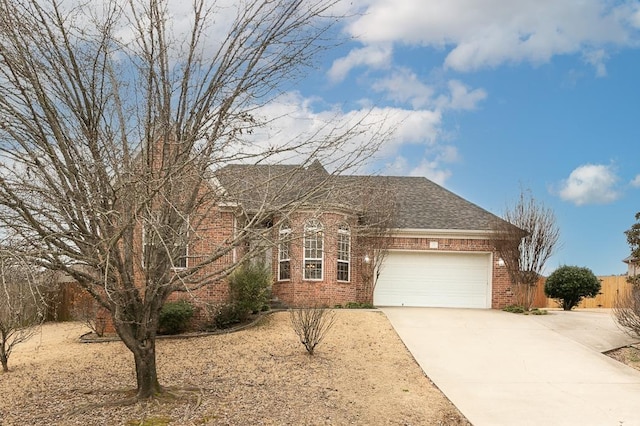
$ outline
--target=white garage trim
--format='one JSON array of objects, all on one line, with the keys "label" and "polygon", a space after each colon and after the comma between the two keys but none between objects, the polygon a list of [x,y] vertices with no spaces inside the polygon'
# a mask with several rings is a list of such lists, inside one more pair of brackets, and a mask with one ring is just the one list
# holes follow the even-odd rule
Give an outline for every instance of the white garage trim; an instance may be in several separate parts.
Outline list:
[{"label": "white garage trim", "polygon": [[492,280],[492,254],[487,252],[431,251],[412,251],[392,250],[387,255],[379,271],[379,275],[374,293],[374,304],[378,306],[411,306],[485,308],[491,308]]},{"label": "white garage trim", "polygon": [[391,230],[391,235],[395,237],[410,238],[450,238],[454,239],[458,238],[471,239],[489,239],[494,235],[494,231],[480,230],[431,229],[421,229],[404,228],[400,229],[395,229]]}]

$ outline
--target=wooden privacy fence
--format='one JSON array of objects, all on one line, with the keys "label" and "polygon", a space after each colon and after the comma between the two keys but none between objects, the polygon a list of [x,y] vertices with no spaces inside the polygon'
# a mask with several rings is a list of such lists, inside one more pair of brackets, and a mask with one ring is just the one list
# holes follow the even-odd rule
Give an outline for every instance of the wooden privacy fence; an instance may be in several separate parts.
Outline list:
[{"label": "wooden privacy fence", "polygon": [[[615,275],[613,276],[599,276],[601,283],[601,288],[600,292],[596,297],[583,299],[576,308],[613,308],[618,294],[629,291],[631,284],[627,283],[627,275]],[[547,298],[544,293],[544,284],[547,278],[541,277],[537,284],[536,293],[534,300],[534,307],[543,308],[556,308],[561,306],[553,299]]]},{"label": "wooden privacy fence", "polygon": [[46,315],[46,321],[69,321],[74,320],[74,305],[80,300],[90,296],[80,288],[78,284],[72,281],[59,281],[46,292],[45,296],[47,308]]}]

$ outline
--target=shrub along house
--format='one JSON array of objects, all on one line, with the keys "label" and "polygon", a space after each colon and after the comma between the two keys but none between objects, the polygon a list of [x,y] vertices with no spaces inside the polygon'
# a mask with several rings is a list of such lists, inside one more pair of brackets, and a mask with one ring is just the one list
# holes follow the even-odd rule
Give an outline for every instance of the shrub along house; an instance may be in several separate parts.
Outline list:
[{"label": "shrub along house", "polygon": [[[299,166],[235,165],[222,168],[211,181],[224,196],[211,216],[217,219],[208,224],[211,236],[201,229],[198,243],[188,247],[188,258],[207,248],[207,244],[222,242],[221,236],[234,234],[238,229],[254,231],[243,246],[235,248],[226,261],[237,262],[246,257],[259,258],[271,267],[273,278],[272,295],[288,306],[333,305],[350,302],[371,303],[381,306],[410,306],[500,308],[512,303],[509,278],[490,241],[493,226],[498,217],[423,177],[403,177],[331,175],[317,161],[305,168]],[[211,302],[223,302],[227,292],[225,282],[212,284],[199,295]],[[256,217],[261,217],[261,222],[245,226]]]}]

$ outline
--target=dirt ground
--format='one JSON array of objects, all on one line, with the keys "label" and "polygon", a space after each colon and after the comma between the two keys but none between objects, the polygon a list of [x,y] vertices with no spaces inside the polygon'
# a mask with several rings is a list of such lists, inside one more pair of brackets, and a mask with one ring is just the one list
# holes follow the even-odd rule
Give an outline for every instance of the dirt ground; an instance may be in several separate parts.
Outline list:
[{"label": "dirt ground", "polygon": [[128,397],[135,384],[132,356],[120,342],[81,344],[78,337],[88,330],[78,323],[47,324],[32,340],[16,348],[10,360],[11,373],[0,374],[0,425],[54,424],[59,425],[247,425],[469,425],[466,420],[421,371],[381,312],[356,310],[338,310],[336,323],[313,357],[308,355],[290,327],[288,314],[284,312],[269,315],[255,327],[234,333],[178,340],[159,340],[157,346],[159,375],[162,384],[171,390],[169,395],[157,400],[124,406],[116,402]]},{"label": "dirt ground", "polygon": [[640,349],[634,346],[630,346],[617,349],[606,353],[609,356],[637,370],[640,370]]}]

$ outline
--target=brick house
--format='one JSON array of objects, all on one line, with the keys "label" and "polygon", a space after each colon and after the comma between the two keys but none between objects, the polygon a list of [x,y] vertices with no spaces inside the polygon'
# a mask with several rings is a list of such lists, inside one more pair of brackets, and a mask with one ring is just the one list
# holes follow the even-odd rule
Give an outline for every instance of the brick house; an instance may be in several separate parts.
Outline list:
[{"label": "brick house", "polygon": [[[307,167],[279,165],[232,165],[219,170],[211,180],[220,198],[216,206],[207,211],[207,220],[200,221],[198,239],[185,248],[185,263],[201,253],[221,249],[228,238],[236,232],[253,232],[242,246],[235,247],[215,266],[219,268],[250,257],[262,260],[272,268],[272,296],[289,306],[320,305],[332,306],[349,302],[366,302],[381,306],[412,306],[500,308],[512,303],[509,278],[506,269],[490,243],[492,224],[501,219],[425,178],[411,177],[331,175],[317,161]],[[226,283],[222,280],[199,290],[196,296],[211,302],[224,302],[228,293]],[[375,218],[382,215],[388,219],[380,227]],[[260,221],[250,222],[259,215]]]},{"label": "brick house", "polygon": [[[369,303],[379,306],[421,306],[436,307],[501,308],[513,303],[508,272],[491,243],[492,228],[498,217],[423,177],[330,175],[317,161],[306,167],[295,165],[233,165],[222,168],[208,178],[206,192],[214,195],[189,221],[189,235],[184,246],[171,248],[175,274],[196,269],[195,276],[205,277],[206,285],[188,292],[196,304],[218,305],[228,302],[229,290],[223,272],[244,261],[261,261],[271,269],[273,298],[288,306],[333,306],[350,302]],[[143,224],[136,232],[143,260],[148,242]],[[213,253],[220,254],[215,262],[200,269],[196,265]],[[135,262],[139,281],[144,269],[144,260]],[[185,298],[186,292],[174,292],[170,299]]]}]

